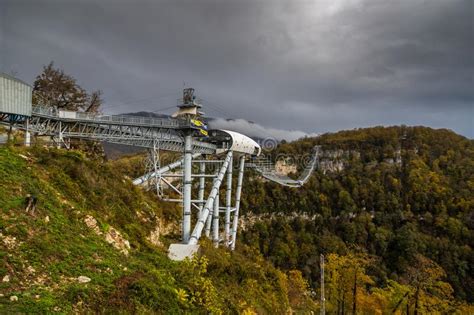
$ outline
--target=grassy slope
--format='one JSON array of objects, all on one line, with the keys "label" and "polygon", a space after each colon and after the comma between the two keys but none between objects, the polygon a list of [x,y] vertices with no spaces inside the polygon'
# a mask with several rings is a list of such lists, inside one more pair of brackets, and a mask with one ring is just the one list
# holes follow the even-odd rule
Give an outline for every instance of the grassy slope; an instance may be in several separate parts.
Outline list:
[{"label": "grassy slope", "polygon": [[[135,311],[169,313],[196,312],[202,313],[239,312],[251,310],[261,313],[283,313],[290,307],[289,290],[296,290],[287,276],[267,263],[257,254],[244,247],[232,254],[224,250],[216,250],[204,243],[204,258],[180,263],[168,261],[163,247],[153,245],[147,239],[151,231],[167,222],[179,222],[179,209],[161,204],[151,195],[136,188],[120,173],[126,165],[101,163],[87,158],[80,152],[38,148],[31,149],[0,147],[0,280],[6,276],[10,280],[0,282],[0,312],[56,312],[87,311],[115,313]],[[128,256],[121,253],[85,224],[84,219],[89,215],[97,219],[99,231],[104,234],[112,228],[116,229],[130,242],[131,248]],[[35,212],[25,212],[29,195],[37,198]],[[91,278],[90,283],[78,283],[79,275]],[[314,308],[314,304],[307,302],[304,307]],[[19,301],[10,301],[11,296],[17,296]]]}]

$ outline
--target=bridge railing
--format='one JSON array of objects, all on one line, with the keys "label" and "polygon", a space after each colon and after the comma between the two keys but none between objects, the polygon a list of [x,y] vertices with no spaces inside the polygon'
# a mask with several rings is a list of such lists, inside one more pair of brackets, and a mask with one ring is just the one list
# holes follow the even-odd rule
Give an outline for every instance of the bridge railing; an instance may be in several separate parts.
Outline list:
[{"label": "bridge railing", "polygon": [[177,128],[190,127],[190,122],[188,121],[169,118],[154,118],[125,115],[108,115],[93,113],[57,110],[55,107],[39,106],[32,106],[32,113],[34,114],[52,117],[56,117],[64,119],[92,121],[96,122],[113,123],[128,125],[138,125],[150,127]]},{"label": "bridge railing", "polygon": [[47,106],[39,106],[36,105],[32,106],[32,114],[36,114],[46,116],[55,116],[57,115],[57,111],[55,108]]}]

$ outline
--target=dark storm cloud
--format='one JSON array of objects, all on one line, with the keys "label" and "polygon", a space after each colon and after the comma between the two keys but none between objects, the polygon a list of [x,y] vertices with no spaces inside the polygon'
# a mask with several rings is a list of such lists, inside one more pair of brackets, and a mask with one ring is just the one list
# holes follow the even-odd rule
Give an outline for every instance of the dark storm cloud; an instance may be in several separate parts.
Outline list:
[{"label": "dark storm cloud", "polygon": [[204,109],[212,116],[248,119],[271,128],[302,130],[309,133],[384,124],[418,124],[450,128],[473,138],[473,80],[474,62],[472,1],[455,0],[429,0],[374,1],[360,0],[277,1],[54,1],[0,1],[0,64],[3,71],[16,71],[21,78],[31,82],[43,64],[53,60],[88,88],[104,90],[107,111],[124,112],[165,108],[174,105],[184,81],[195,88],[208,106]]}]

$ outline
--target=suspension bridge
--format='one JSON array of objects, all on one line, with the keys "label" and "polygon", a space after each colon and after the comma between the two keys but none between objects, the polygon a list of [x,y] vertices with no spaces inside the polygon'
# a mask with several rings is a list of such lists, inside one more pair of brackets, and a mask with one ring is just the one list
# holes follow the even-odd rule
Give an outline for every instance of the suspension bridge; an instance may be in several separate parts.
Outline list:
[{"label": "suspension bridge", "polygon": [[[258,143],[243,134],[228,130],[207,130],[207,126],[202,119],[201,105],[194,95],[194,90],[190,88],[183,90],[183,96],[178,103],[177,110],[171,117],[161,118],[153,118],[125,115],[108,115],[64,110],[49,106],[32,106],[32,90],[29,85],[11,76],[0,74],[0,123],[25,132],[25,146],[31,145],[31,135],[49,137],[55,147],[70,149],[72,139],[81,139],[107,142],[146,148],[148,152],[146,174],[134,180],[133,184],[146,188],[153,188],[159,198],[169,202],[179,202],[182,206],[181,243],[172,244],[169,249],[169,257],[177,261],[193,255],[199,248],[198,243],[203,234],[210,239],[216,247],[222,245],[234,251],[236,243],[239,220],[239,214],[244,172],[246,168],[251,168],[268,180],[290,187],[302,187],[317,167],[321,148],[315,147],[310,161],[297,180],[276,172],[274,164],[261,156],[262,149]],[[167,165],[161,165],[160,152],[169,151],[182,154],[181,158]]]}]

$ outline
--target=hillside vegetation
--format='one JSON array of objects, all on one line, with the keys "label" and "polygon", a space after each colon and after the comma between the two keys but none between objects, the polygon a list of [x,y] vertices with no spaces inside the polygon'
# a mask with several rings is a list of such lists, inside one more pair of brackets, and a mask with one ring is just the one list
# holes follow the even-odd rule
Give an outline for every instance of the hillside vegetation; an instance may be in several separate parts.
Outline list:
[{"label": "hillside vegetation", "polygon": [[133,186],[122,171],[135,172],[136,168],[131,166],[137,159],[108,163],[88,158],[82,152],[42,148],[0,147],[0,313],[143,313],[177,314],[182,313],[269,313],[282,314],[290,309],[304,311],[318,308],[307,295],[307,285],[298,271],[284,273],[275,268],[254,250],[242,245],[233,254],[221,248],[216,250],[203,241],[203,256],[182,263],[170,261],[165,254],[169,242],[179,237],[180,208],[158,202],[156,197]]},{"label": "hillside vegetation", "polygon": [[213,248],[205,239],[202,243],[202,256],[182,262],[171,262],[166,255],[168,245],[179,240],[180,206],[159,201],[155,196],[132,185],[130,179],[143,173],[142,156],[131,156],[107,163],[76,150],[59,150],[40,147],[26,148],[11,145],[0,148],[0,313],[125,313],[274,314],[319,312],[320,278],[320,253],[325,255],[326,310],[328,314],[407,314],[473,313],[474,217],[474,142],[448,131],[417,127],[379,127],[334,133],[280,145],[272,154],[276,157],[298,161],[297,169],[301,170],[313,145],[320,144],[324,152],[320,170],[300,189],[286,188],[262,179],[249,170],[245,179],[242,207],[245,216],[236,252]]},{"label": "hillside vegetation", "polygon": [[319,254],[325,254],[328,260],[327,298],[328,309],[339,314],[357,310],[384,309],[389,312],[396,311],[430,313],[450,313],[459,308],[461,303],[474,301],[474,142],[447,130],[435,130],[423,127],[403,127],[381,127],[340,132],[280,145],[272,155],[295,160],[311,151],[314,145],[319,144],[323,150],[322,168],[303,188],[297,189],[283,187],[271,182],[252,180],[245,186],[243,208],[247,213],[247,224],[242,239],[249,245],[258,250],[278,268],[301,270],[314,289],[319,289]]}]

